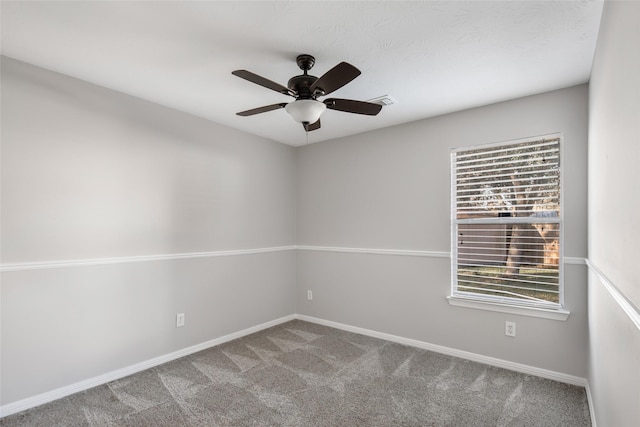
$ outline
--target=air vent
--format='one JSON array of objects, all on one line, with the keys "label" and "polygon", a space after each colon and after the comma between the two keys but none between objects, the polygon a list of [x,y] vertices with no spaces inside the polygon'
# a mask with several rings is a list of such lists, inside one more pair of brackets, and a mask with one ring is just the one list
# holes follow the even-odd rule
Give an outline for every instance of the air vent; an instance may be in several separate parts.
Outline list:
[{"label": "air vent", "polygon": [[399,102],[392,97],[388,95],[385,95],[371,99],[366,102],[368,102],[385,106],[393,105],[398,103]]}]

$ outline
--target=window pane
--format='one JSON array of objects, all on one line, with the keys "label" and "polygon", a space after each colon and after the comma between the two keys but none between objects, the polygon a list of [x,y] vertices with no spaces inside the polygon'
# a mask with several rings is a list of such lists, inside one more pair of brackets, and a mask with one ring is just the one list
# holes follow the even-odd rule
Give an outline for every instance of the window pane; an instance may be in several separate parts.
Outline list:
[{"label": "window pane", "polygon": [[452,203],[452,215],[456,239],[455,246],[453,292],[458,295],[479,297],[501,302],[547,305],[561,304],[560,223],[560,138],[554,137],[453,151],[452,164],[453,168],[452,181],[455,191]]},{"label": "window pane", "polygon": [[456,219],[475,218],[541,216],[548,217],[558,216],[560,205],[559,182],[559,139],[552,139],[515,144],[508,147],[504,146],[461,151],[455,154]]},{"label": "window pane", "polygon": [[559,223],[504,224],[475,222],[470,224],[459,224],[457,236],[457,285],[458,291],[512,298],[521,298],[533,302],[546,301],[559,304]]}]

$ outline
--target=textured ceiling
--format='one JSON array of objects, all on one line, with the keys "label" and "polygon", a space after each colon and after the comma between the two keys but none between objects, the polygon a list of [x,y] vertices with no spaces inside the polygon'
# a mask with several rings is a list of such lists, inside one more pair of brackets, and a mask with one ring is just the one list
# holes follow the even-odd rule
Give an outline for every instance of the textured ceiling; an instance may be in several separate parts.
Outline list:
[{"label": "textured ceiling", "polygon": [[363,74],[330,96],[366,100],[387,94],[398,100],[398,104],[385,107],[376,118],[328,110],[322,116],[322,129],[309,133],[309,142],[316,142],[587,82],[590,73],[602,8],[602,1],[564,1],[324,2],[222,1],[166,2],[1,2],[2,54],[293,146],[306,143],[305,131],[283,109],[249,117],[235,116],[236,112],[260,106],[294,100],[231,75],[234,69],[246,69],[284,85],[290,77],[301,73],[294,60],[299,53],[314,54],[317,63],[310,74],[320,76],[342,60],[359,67]]}]

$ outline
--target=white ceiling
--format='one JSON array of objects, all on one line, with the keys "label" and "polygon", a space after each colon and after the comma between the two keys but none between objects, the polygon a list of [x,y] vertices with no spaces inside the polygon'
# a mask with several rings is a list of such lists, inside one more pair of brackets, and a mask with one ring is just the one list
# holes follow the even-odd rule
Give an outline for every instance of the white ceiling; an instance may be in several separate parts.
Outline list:
[{"label": "white ceiling", "polygon": [[235,116],[235,112],[294,99],[233,76],[230,71],[243,68],[286,86],[288,79],[301,73],[294,60],[299,53],[315,55],[317,62],[311,73],[319,77],[342,60],[359,67],[363,74],[330,96],[366,100],[388,94],[400,103],[382,108],[380,115],[372,117],[327,110],[322,117],[322,128],[309,133],[309,142],[316,142],[587,82],[589,78],[603,3],[599,1],[369,1],[349,2],[269,1],[117,2],[15,2],[1,1],[2,54],[261,136],[295,146],[306,143],[305,131],[283,109],[248,117]]}]

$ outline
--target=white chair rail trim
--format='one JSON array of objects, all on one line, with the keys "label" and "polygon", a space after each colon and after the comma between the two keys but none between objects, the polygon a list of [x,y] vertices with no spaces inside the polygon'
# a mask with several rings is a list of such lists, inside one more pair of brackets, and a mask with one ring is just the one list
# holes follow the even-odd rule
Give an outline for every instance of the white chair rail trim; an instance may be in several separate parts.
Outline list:
[{"label": "white chair rail trim", "polygon": [[[363,248],[293,245],[286,246],[268,247],[247,249],[181,253],[175,254],[144,255],[136,256],[102,258],[25,262],[0,264],[0,272],[24,271],[31,270],[77,267],[142,262],[175,260],[179,259],[202,258],[225,256],[250,255],[264,253],[297,250],[324,252],[370,254],[377,255],[405,256],[435,258],[450,258],[451,253],[447,251],[438,251],[416,250]],[[585,259],[576,257],[564,257],[565,264],[585,265]]]},{"label": "white chair rail trim", "polygon": [[19,271],[45,269],[89,266],[141,262],[201,258],[227,256],[248,255],[275,252],[295,250],[297,246],[285,246],[271,247],[248,249],[212,251],[206,252],[197,252],[173,254],[120,257],[88,259],[82,259],[51,261],[37,262],[12,263],[0,265],[0,272]]},{"label": "white chair rail trim", "polygon": [[640,313],[637,308],[633,306],[617,288],[597,266],[587,258],[586,263],[589,269],[598,279],[603,286],[614,300],[631,320],[638,330],[640,330]]},{"label": "white chair rail trim", "polygon": [[369,254],[384,255],[407,256],[429,257],[436,258],[450,258],[450,252],[440,251],[411,250],[393,249],[356,248],[344,247],[311,246],[310,246],[299,245],[295,247],[299,250],[324,252],[347,253],[352,253]]}]

